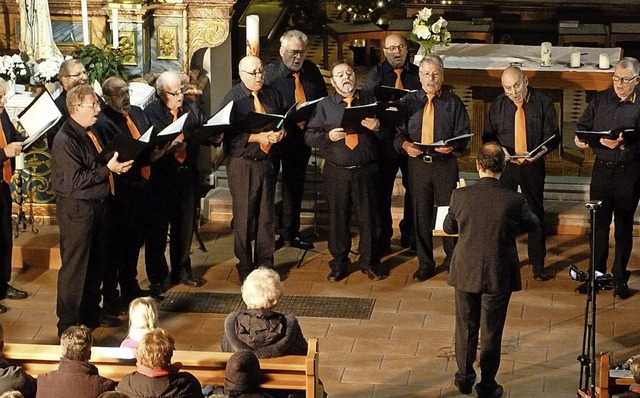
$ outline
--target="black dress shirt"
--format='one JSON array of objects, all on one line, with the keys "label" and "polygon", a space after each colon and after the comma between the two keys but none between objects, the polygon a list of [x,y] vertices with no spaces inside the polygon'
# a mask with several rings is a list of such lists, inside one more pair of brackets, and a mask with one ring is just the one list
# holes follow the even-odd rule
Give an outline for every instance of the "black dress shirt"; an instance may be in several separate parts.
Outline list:
[{"label": "black dress shirt", "polygon": [[[581,131],[604,131],[618,129],[635,129],[634,135],[640,135],[640,88],[636,88],[626,100],[620,101],[613,88],[599,92],[594,99],[590,102],[577,123],[576,130]],[[593,151],[600,160],[608,162],[630,162],[640,159],[640,140],[625,140],[624,145],[619,145],[614,149],[603,147],[592,147]]]},{"label": "black dress shirt", "polygon": [[[102,113],[103,117],[99,118],[96,123],[96,127],[100,132],[103,137],[107,136],[112,137],[119,134],[131,135],[126,119],[123,114],[106,105]],[[139,158],[135,160],[131,168],[128,172],[118,175],[114,175],[115,180],[124,179],[134,181],[141,181],[143,178],[141,172],[141,167],[145,166],[150,164],[149,156],[150,150],[142,154]],[[129,115],[141,135],[145,133],[151,126],[151,123],[141,107],[132,105],[129,111]]]},{"label": "black dress shirt", "polygon": [[[435,111],[434,120],[434,141],[444,140],[470,133],[470,123],[468,114],[462,100],[454,94],[442,89],[434,98],[433,102]],[[401,153],[405,152],[401,145],[406,141],[413,142],[421,142],[422,130],[423,111],[428,99],[425,91],[421,89],[404,97],[402,103],[406,106],[407,114],[405,122],[398,127],[395,142],[396,150]],[[469,138],[454,141],[452,154],[457,157],[462,155],[467,146]]]},{"label": "black dress shirt", "polygon": [[[262,150],[259,143],[253,142],[248,142],[251,133],[237,129],[232,127],[224,136],[224,151],[231,156],[261,160],[269,158],[269,155]],[[232,88],[225,96],[222,102],[221,109],[230,102],[234,101],[231,119],[232,126],[236,126],[244,120],[246,116],[255,111],[254,104],[254,99],[249,88],[248,90],[242,82]],[[268,85],[264,84],[259,92],[258,97],[266,112],[272,114],[278,114],[282,115],[286,111],[283,98],[278,90]]]},{"label": "black dress shirt", "polygon": [[[368,164],[376,160],[377,154],[377,138],[375,132],[358,133],[358,145],[352,150],[345,145],[345,140],[331,141],[328,134],[331,130],[340,126],[346,104],[340,94],[334,93],[319,102],[309,122],[305,137],[307,145],[318,148],[325,160],[340,167],[361,166]],[[363,105],[375,102],[375,98],[365,93],[356,93],[360,97],[353,100],[352,106]]]},{"label": "black dress shirt", "polygon": [[[68,118],[54,138],[52,152],[52,174],[51,178],[53,189],[57,195],[69,198],[96,201],[101,201],[107,198],[109,191],[108,177],[110,172],[106,165],[96,162],[98,152],[90,137],[86,134],[86,129],[78,124],[74,119]],[[101,136],[91,127],[99,141]],[[104,142],[99,143],[104,147]]]},{"label": "black dress shirt", "polygon": [[[265,84],[277,89],[282,94],[284,109],[289,109],[295,102],[295,78],[292,71],[282,62],[268,64],[265,68],[266,71]],[[318,67],[311,61],[305,59],[300,70],[300,78],[305,95],[305,100],[310,101],[321,98],[327,95],[326,85]]]},{"label": "black dress shirt", "polygon": [[[557,116],[552,100],[536,89],[529,88],[529,92],[523,104],[525,114],[526,126],[527,150],[532,150],[555,134],[556,138],[545,145],[549,152],[558,146],[560,139]],[[490,109],[489,116],[483,137],[483,142],[497,141],[502,146],[506,148],[511,155],[515,154],[515,115],[517,108],[513,101],[503,93],[493,101]]]},{"label": "black dress shirt", "polygon": [[[6,111],[3,111],[0,115],[0,122],[2,126],[7,144],[18,141],[22,141],[23,137],[17,133],[17,132]],[[1,174],[2,172],[2,166],[5,161],[10,160],[12,164],[12,171],[15,167],[14,158],[7,157],[4,151],[0,149],[0,180],[2,180]]]},{"label": "black dress shirt", "polygon": [[[197,164],[197,158],[199,151],[199,145],[192,141],[191,135],[207,122],[207,116],[196,103],[185,97],[183,103],[178,113],[178,118],[187,113],[188,113],[183,129],[184,139],[187,144],[186,152],[187,156],[183,163],[178,162],[173,153],[163,156],[153,163],[152,175],[156,174],[156,170],[161,171],[174,170],[178,168],[187,166],[195,168]],[[155,136],[174,121],[169,109],[160,98],[144,108],[144,112],[154,127],[152,136]],[[145,132],[141,130],[141,135]]]}]

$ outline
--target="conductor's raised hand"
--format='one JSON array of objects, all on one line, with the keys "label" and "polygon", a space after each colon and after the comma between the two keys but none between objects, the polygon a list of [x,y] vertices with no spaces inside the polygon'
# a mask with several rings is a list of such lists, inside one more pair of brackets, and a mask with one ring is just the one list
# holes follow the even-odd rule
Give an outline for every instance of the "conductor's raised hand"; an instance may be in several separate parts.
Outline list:
[{"label": "conductor's raised hand", "polygon": [[329,139],[334,142],[337,141],[345,139],[346,135],[343,128],[339,127],[333,129],[329,131]]},{"label": "conductor's raised hand", "polygon": [[118,152],[115,152],[113,156],[107,164],[107,168],[113,173],[119,174],[126,173],[131,167],[134,162],[135,161],[131,160],[124,162],[118,162]]}]

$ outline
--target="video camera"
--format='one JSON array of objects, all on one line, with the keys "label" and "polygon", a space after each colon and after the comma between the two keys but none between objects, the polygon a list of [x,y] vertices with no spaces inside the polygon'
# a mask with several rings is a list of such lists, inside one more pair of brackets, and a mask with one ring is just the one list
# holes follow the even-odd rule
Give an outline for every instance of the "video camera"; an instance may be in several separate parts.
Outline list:
[{"label": "video camera", "polygon": [[[610,274],[604,274],[596,270],[595,273],[596,290],[611,290],[614,288],[613,283],[613,276]],[[572,264],[569,268],[569,272],[571,279],[580,282],[586,282],[590,281],[590,273],[580,270],[577,266]]]}]

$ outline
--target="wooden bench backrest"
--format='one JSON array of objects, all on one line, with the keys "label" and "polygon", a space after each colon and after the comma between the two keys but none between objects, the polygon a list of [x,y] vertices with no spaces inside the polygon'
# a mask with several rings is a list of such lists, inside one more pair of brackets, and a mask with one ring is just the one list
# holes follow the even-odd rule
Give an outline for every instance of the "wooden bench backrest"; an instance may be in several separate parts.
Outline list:
[{"label": "wooden bench backrest", "polygon": [[[309,339],[307,356],[287,356],[260,360],[261,371],[263,379],[260,387],[268,389],[285,389],[306,391],[306,396],[316,398],[319,390],[317,373],[318,365],[318,339]],[[181,370],[191,373],[204,385],[224,386],[226,364],[232,353],[175,350],[171,362],[179,362],[183,365]],[[60,345],[20,344],[6,343],[4,347],[3,354],[6,359],[22,365],[26,372],[34,376],[58,369],[60,358]],[[117,381],[121,380],[125,375],[137,371],[132,350],[112,347],[93,347],[90,362],[98,368],[101,375]]]}]

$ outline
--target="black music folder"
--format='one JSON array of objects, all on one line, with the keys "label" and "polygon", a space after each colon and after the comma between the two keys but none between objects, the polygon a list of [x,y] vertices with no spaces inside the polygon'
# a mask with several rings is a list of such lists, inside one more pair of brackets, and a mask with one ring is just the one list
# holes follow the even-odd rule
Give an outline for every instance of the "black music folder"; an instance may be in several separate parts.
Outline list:
[{"label": "black music folder", "polygon": [[294,105],[293,109],[288,115],[285,122],[287,127],[294,125],[300,125],[302,130],[306,129],[307,124],[316,108],[319,101],[326,97],[323,97],[318,99]]},{"label": "black music folder", "polygon": [[153,127],[152,125],[139,139],[134,139],[130,134],[122,133],[117,135],[112,139],[110,140],[102,151],[98,156],[97,161],[101,163],[106,164],[112,158],[114,153],[118,151],[118,162],[125,162],[131,160],[137,161],[139,157],[151,147],[149,143]]},{"label": "black music folder", "polygon": [[376,114],[381,123],[390,126],[397,126],[403,123],[406,113],[406,107],[401,102],[397,101],[379,101]]},{"label": "black music folder", "polygon": [[55,125],[60,119],[62,115],[48,91],[44,89],[18,116],[18,120],[29,136],[23,142],[22,150],[25,151],[39,138]]},{"label": "black music folder", "polygon": [[409,93],[415,92],[418,90],[401,89],[389,86],[386,86],[376,86],[375,91],[375,96],[377,100],[385,102],[394,101],[399,100],[405,96]]},{"label": "black music folder", "polygon": [[150,143],[155,145],[159,147],[163,147],[169,142],[174,141],[182,132],[188,115],[188,111],[180,117],[157,134],[157,135],[150,137]]},{"label": "black music folder", "polygon": [[291,117],[291,115],[295,110],[297,103],[290,107],[284,115],[276,114],[260,113],[254,111],[250,112],[238,126],[238,130],[254,134],[254,133],[258,133],[270,131],[276,131],[282,129],[284,124],[285,120]]},{"label": "black music folder", "polygon": [[194,132],[194,134],[189,138],[198,144],[203,145],[207,145],[212,143],[210,140],[211,137],[223,135],[231,126],[231,113],[234,105],[234,101],[231,101],[207,121],[208,122]]},{"label": "black music folder", "polygon": [[412,144],[416,147],[426,152],[431,152],[437,147],[442,147],[451,145],[457,141],[473,137],[473,134],[469,133],[447,139],[438,141],[433,143],[425,144],[427,143],[413,142]]},{"label": "black music folder", "polygon": [[340,125],[344,129],[345,133],[350,134],[365,133],[370,131],[361,124],[362,121],[367,118],[372,118],[376,117],[378,109],[378,104],[375,102],[370,104],[350,107],[344,109],[344,111]]},{"label": "black music folder", "polygon": [[588,143],[590,147],[596,147],[600,148],[604,147],[600,142],[601,138],[616,140],[621,134],[626,141],[627,139],[632,140],[637,139],[630,133],[635,133],[635,129],[613,129],[615,130],[599,131],[576,131],[576,135],[580,141]]},{"label": "black music folder", "polygon": [[510,155],[511,158],[528,158],[536,156],[542,149],[543,147],[544,146],[556,138],[556,135],[554,134],[543,142],[540,145],[533,149],[524,153],[520,154]]}]

